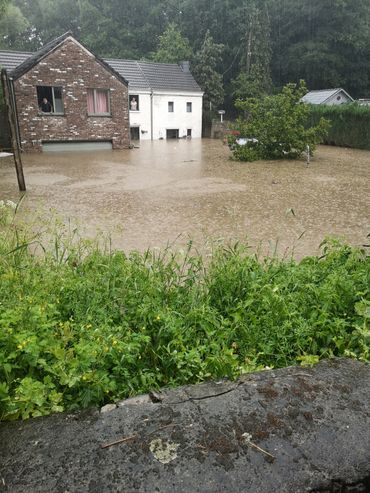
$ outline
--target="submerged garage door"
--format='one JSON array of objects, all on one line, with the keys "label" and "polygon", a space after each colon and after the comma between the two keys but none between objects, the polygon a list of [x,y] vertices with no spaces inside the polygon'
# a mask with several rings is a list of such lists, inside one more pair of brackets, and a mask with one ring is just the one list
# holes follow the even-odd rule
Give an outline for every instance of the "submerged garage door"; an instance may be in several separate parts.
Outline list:
[{"label": "submerged garage door", "polygon": [[48,152],[81,151],[106,150],[112,150],[112,142],[108,141],[90,142],[65,142],[43,142],[42,146],[43,152]]}]

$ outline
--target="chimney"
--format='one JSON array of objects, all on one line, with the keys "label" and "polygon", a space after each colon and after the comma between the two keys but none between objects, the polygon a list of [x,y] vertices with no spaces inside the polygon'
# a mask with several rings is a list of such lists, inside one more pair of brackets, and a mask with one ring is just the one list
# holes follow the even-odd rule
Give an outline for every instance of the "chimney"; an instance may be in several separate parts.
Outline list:
[{"label": "chimney", "polygon": [[179,64],[183,72],[190,72],[190,61],[180,61]]}]

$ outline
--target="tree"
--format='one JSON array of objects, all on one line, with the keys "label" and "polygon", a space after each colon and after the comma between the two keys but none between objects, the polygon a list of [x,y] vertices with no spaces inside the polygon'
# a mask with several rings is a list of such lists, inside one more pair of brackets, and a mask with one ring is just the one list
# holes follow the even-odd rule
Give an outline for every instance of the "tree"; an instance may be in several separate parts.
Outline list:
[{"label": "tree", "polygon": [[303,80],[298,84],[287,84],[279,94],[265,97],[261,99],[252,98],[244,101],[239,100],[237,104],[238,108],[247,114],[247,118],[239,118],[236,128],[242,136],[251,139],[244,145],[239,145],[233,136],[230,143],[232,147],[234,156],[237,160],[246,161],[252,161],[262,159],[277,159],[298,158],[309,145],[311,153],[327,133],[330,123],[322,118],[317,125],[311,128],[308,124],[310,109],[308,105],[300,101],[303,95],[307,93],[307,89]]},{"label": "tree", "polygon": [[275,48],[272,60],[273,77],[278,85],[304,77],[311,89],[319,89],[335,87],[343,87],[356,97],[364,94],[369,91],[370,75],[370,0],[312,0],[308,2],[304,0],[277,0],[271,4],[272,34]]},{"label": "tree", "polygon": [[1,18],[4,13],[6,8],[9,3],[10,0],[0,0],[0,20]]},{"label": "tree", "polygon": [[20,39],[19,38],[20,34],[24,32],[29,26],[27,19],[23,15],[19,8],[11,4],[9,4],[4,13],[0,19],[0,47],[15,49],[19,49],[23,45],[19,43]]},{"label": "tree", "polygon": [[192,51],[188,39],[183,37],[178,27],[175,23],[170,23],[164,32],[159,38],[159,45],[157,50],[153,56],[153,60],[157,62],[168,63],[177,63],[184,60],[189,60],[192,55]]},{"label": "tree", "polygon": [[272,84],[270,73],[271,50],[270,39],[270,25],[267,1],[255,1],[246,10],[245,48],[241,58],[241,71],[237,78],[232,82],[233,93],[234,99],[243,99],[260,96],[270,92]]},{"label": "tree", "polygon": [[223,49],[223,45],[215,43],[209,32],[207,30],[204,41],[200,49],[195,55],[192,62],[192,74],[204,92],[204,103],[205,109],[216,109],[223,101],[224,95],[222,75],[217,71],[217,67],[221,60]]}]

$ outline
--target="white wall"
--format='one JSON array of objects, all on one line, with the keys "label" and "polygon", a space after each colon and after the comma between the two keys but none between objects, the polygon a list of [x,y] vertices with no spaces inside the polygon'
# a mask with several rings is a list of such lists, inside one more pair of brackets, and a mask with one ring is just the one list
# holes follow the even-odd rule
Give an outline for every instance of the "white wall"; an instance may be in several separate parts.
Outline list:
[{"label": "white wall", "polygon": [[[172,93],[155,93],[153,99],[154,129],[154,133],[153,138],[156,140],[162,138],[166,139],[166,133],[167,129],[178,129],[180,138],[187,135],[187,129],[192,129],[192,138],[201,138],[202,130],[202,95],[193,94],[181,95]],[[174,113],[168,112],[168,102],[174,102]],[[192,102],[192,113],[187,112],[187,102]]]},{"label": "white wall", "polygon": [[[202,93],[191,93],[183,94],[166,92],[155,92],[153,95],[153,139],[157,140],[161,138],[166,139],[166,133],[167,129],[178,129],[180,138],[187,135],[187,130],[191,128],[192,138],[201,138],[202,132]],[[151,95],[130,89],[129,95],[139,95],[139,111],[130,111],[130,127],[140,126],[140,140],[151,140]],[[168,110],[168,102],[174,102],[174,112],[170,113]],[[187,113],[187,102],[192,102],[192,113]]]},{"label": "white wall", "polygon": [[[344,93],[343,92],[339,92],[339,93],[333,96],[328,100],[325,103],[325,105],[338,105],[346,103],[351,102],[350,98]],[[338,98],[339,96],[339,100]]]},{"label": "white wall", "polygon": [[129,90],[129,95],[139,95],[139,111],[129,111],[130,121],[130,127],[139,127],[140,131],[140,139],[145,140],[150,140],[151,138],[151,96],[149,92],[141,92],[133,90]]}]

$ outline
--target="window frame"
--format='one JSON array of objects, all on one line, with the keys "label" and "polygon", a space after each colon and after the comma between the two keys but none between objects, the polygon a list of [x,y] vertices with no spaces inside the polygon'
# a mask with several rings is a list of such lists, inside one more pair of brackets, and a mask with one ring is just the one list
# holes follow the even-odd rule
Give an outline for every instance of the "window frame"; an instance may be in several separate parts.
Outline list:
[{"label": "window frame", "polygon": [[[111,111],[110,90],[111,89],[101,88],[87,88],[87,92],[86,95],[88,99],[88,94],[89,91],[93,91],[94,98],[94,110],[97,110],[96,109],[97,105],[97,101],[96,97],[97,91],[105,91],[107,94],[108,109],[108,113],[98,113],[95,111],[92,113],[89,113],[87,105],[87,115],[97,117],[95,116],[102,117],[110,117],[112,116]],[[87,102],[89,100],[87,99],[86,99]]]},{"label": "window frame", "polygon": [[[140,101],[139,94],[130,94],[129,97],[129,111],[138,112],[140,111]],[[131,102],[133,98],[136,98],[137,105],[137,109],[135,110],[131,109]]]},{"label": "window frame", "polygon": [[168,112],[170,113],[174,113],[174,101],[168,101]]},{"label": "window frame", "polygon": [[188,102],[190,101],[186,102],[186,112],[188,113],[192,113],[192,102]]},{"label": "window frame", "polygon": [[[41,115],[52,116],[63,116],[65,115],[65,111],[63,93],[63,86],[58,86],[40,85],[36,85],[36,93],[39,112]],[[51,89],[52,101],[48,101],[52,104],[52,111],[50,112],[44,112],[40,110],[39,95],[39,88],[47,88]],[[55,109],[56,107],[55,102],[55,98],[54,89],[60,89],[61,96],[61,100],[63,111],[61,112],[56,112]]]}]

